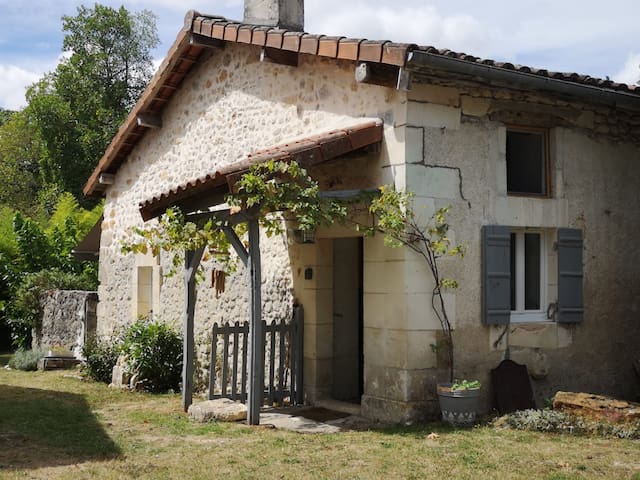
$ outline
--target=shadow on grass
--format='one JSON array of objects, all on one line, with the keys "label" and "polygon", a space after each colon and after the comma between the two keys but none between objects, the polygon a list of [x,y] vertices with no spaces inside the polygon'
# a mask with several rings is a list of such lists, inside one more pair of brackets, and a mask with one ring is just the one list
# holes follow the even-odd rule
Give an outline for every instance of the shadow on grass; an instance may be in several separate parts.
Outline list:
[{"label": "shadow on grass", "polygon": [[0,385],[0,471],[4,469],[26,469],[75,464],[93,460],[106,460],[118,457],[122,452],[104,430],[83,396],[64,392]]}]

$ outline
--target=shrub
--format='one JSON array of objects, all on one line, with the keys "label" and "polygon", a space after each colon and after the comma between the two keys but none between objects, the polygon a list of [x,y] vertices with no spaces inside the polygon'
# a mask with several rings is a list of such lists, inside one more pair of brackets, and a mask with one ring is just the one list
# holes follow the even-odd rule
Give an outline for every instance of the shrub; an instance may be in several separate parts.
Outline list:
[{"label": "shrub", "polygon": [[181,379],[182,365],[182,338],[180,334],[166,324],[155,321],[139,319],[126,330],[123,336],[122,352],[126,357],[130,374],[136,374],[144,389],[153,392],[163,392],[171,389],[178,390]]},{"label": "shrub", "polygon": [[590,434],[605,437],[613,437],[631,439],[640,439],[640,420],[621,424],[614,424],[606,422],[587,421],[577,416],[558,411],[546,409],[540,410],[530,409],[516,412],[503,416],[500,422],[514,429],[546,432],[580,434]]},{"label": "shrub", "polygon": [[119,356],[121,347],[117,339],[99,339],[93,336],[84,345],[82,352],[86,360],[84,366],[84,371],[94,380],[106,383],[110,383],[112,378],[112,372]]},{"label": "shrub", "polygon": [[27,349],[18,349],[11,358],[8,363],[9,367],[19,370],[29,371],[33,371],[37,370],[37,361],[45,355],[45,351],[42,349],[25,350]]}]

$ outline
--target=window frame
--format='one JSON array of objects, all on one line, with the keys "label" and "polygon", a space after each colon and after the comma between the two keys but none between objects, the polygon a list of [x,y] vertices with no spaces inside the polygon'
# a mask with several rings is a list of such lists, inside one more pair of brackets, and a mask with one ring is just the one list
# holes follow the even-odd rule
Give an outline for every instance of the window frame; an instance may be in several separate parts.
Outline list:
[{"label": "window frame", "polygon": [[507,168],[508,160],[506,150],[507,137],[510,131],[522,133],[527,133],[542,134],[543,140],[543,145],[544,165],[543,169],[544,177],[544,187],[545,193],[519,192],[511,192],[508,188],[508,178],[506,178],[506,188],[508,196],[530,197],[539,198],[551,198],[552,194],[551,189],[551,178],[550,139],[550,129],[541,127],[526,126],[510,124],[506,124],[505,141],[505,177],[507,177]]},{"label": "window frame", "polygon": [[[516,310],[510,310],[510,323],[537,323],[547,321],[548,289],[548,252],[547,237],[545,229],[539,228],[511,228],[510,233],[516,235],[516,243],[515,248],[516,256],[515,283]],[[525,310],[524,306],[525,298],[525,273],[524,269],[525,259],[525,234],[531,234],[531,233],[540,235],[540,308],[537,310]]]}]

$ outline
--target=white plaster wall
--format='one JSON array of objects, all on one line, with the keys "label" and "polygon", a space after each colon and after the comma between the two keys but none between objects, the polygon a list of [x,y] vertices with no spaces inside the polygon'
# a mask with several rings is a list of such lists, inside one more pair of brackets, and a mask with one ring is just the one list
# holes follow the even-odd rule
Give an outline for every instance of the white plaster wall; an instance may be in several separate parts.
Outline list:
[{"label": "white plaster wall", "polygon": [[[512,326],[510,332],[512,358],[523,363],[543,378],[534,381],[534,389],[540,402],[559,388],[611,393],[633,399],[636,389],[631,364],[640,336],[640,325],[637,319],[640,291],[636,268],[640,255],[634,247],[640,215],[640,149],[632,141],[637,139],[637,130],[625,142],[619,137],[614,118],[618,113],[610,111],[608,124],[604,109],[562,103],[562,112],[555,120],[537,115],[553,102],[548,99],[537,109],[535,103],[528,104],[519,121],[523,125],[538,125],[544,121],[551,129],[551,166],[552,196],[547,200],[506,195],[505,128],[505,115],[494,117],[486,113],[502,111],[508,106],[509,93],[502,93],[499,106],[493,92],[460,88],[460,103],[455,98],[455,89],[439,90],[435,87],[421,86],[409,95],[407,137],[414,139],[407,147],[407,187],[417,192],[417,202],[424,207],[425,216],[444,205],[453,206],[449,216],[454,240],[465,243],[467,252],[463,260],[447,260],[443,265],[443,275],[459,280],[460,288],[452,293],[456,356],[456,376],[478,378],[489,384],[488,374],[503,358],[505,344],[492,346],[503,329],[481,325],[481,226],[485,224],[554,228],[571,227],[583,229],[585,273],[585,321],[577,326],[561,326],[553,322]],[[552,252],[549,256],[550,271],[554,271],[556,258]],[[550,296],[555,293],[555,279],[549,278]],[[516,103],[513,108],[516,112],[522,105]],[[620,129],[631,128],[623,123]]]}]

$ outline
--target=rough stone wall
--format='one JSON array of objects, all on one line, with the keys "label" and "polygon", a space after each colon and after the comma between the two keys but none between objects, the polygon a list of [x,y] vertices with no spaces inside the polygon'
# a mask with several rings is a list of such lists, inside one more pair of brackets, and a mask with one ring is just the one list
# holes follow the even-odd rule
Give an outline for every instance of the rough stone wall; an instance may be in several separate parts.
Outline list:
[{"label": "rough stone wall", "polygon": [[88,336],[96,333],[96,320],[97,292],[54,290],[47,293],[43,308],[43,316],[41,330],[34,337],[34,341],[38,347],[48,348],[55,346],[63,347],[73,352],[76,358],[82,358],[82,349]]},{"label": "rough stone wall", "polygon": [[[394,130],[394,122],[403,125],[404,93],[389,89],[355,83],[352,62],[338,62],[302,55],[297,68],[259,62],[260,50],[255,47],[229,45],[223,50],[216,50],[189,75],[164,110],[162,129],[149,131],[119,170],[114,183],[106,193],[100,252],[99,333],[108,335],[114,327],[131,322],[135,317],[135,286],[133,272],[142,263],[132,255],[122,256],[120,245],[132,227],[142,225],[137,204],[163,192],[244,158],[247,154],[285,141],[355,124],[365,117],[379,117],[385,120],[385,144],[388,149],[401,147],[403,127]],[[218,299],[209,285],[209,277],[213,264],[204,262],[205,280],[199,285],[196,309],[196,343],[203,363],[208,354],[212,322],[243,319],[249,314],[245,271],[241,264],[232,278],[227,278],[226,290]],[[289,241],[285,235],[268,240],[263,234],[261,241],[263,260],[263,285],[264,313],[267,321],[290,317],[293,296],[292,278],[287,247]],[[163,278],[159,296],[160,311],[154,310],[154,317],[179,324],[182,318],[183,292],[182,274]],[[161,258],[161,269],[165,274],[170,268],[170,259],[164,253]],[[375,158],[389,159],[388,151]]]}]

